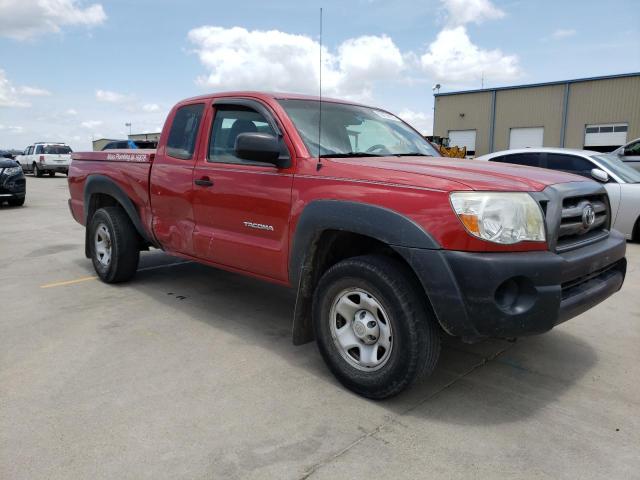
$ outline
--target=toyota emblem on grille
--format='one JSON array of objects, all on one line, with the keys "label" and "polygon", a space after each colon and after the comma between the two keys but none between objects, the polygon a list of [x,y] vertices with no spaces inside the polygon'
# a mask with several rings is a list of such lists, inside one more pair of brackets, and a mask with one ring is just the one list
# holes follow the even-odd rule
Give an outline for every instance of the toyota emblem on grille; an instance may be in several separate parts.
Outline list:
[{"label": "toyota emblem on grille", "polygon": [[585,229],[589,229],[595,222],[595,210],[591,204],[587,204],[583,209],[582,214],[582,224]]}]

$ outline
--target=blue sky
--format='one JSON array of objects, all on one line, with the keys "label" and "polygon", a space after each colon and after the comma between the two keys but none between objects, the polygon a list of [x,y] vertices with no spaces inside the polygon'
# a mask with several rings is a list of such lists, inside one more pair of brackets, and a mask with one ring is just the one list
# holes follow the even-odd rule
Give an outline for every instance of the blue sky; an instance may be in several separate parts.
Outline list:
[{"label": "blue sky", "polygon": [[162,126],[167,111],[178,99],[218,90],[257,89],[316,92],[318,73],[318,8],[324,7],[324,52],[323,75],[325,95],[351,98],[388,108],[430,134],[433,108],[432,85],[440,82],[443,91],[478,88],[484,75],[484,87],[547,81],[640,71],[640,6],[637,1],[544,1],[436,0],[419,2],[386,0],[213,2],[209,1],[159,1],[1,0],[0,13],[0,148],[23,148],[32,141],[49,140],[67,141],[76,149],[89,149],[92,137],[122,138],[127,133],[124,124],[131,121],[134,132],[153,131]]}]

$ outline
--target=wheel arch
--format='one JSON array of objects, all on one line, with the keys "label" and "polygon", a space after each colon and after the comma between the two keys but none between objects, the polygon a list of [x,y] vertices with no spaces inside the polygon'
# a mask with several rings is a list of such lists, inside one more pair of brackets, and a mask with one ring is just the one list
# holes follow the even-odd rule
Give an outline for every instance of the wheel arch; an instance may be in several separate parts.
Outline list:
[{"label": "wheel arch", "polygon": [[126,193],[111,179],[102,175],[92,175],[87,178],[84,188],[84,215],[87,234],[85,245],[85,255],[89,257],[88,229],[92,215],[99,209],[106,206],[118,206],[123,209],[131,221],[139,235],[147,245],[155,245],[154,240],[150,237],[145,228],[135,205]]},{"label": "wheel arch", "polygon": [[[394,257],[404,263],[415,276],[416,283],[424,290],[407,254],[408,248],[438,249],[442,248],[425,230],[410,219],[395,211],[374,205],[355,202],[332,200],[318,200],[310,203],[301,214],[293,238],[289,264],[289,272],[290,282],[297,290],[292,336],[294,344],[299,345],[313,340],[313,330],[311,322],[311,304],[316,284],[323,273],[331,266],[343,259],[366,254],[376,253]],[[425,297],[428,302],[428,296],[425,291]]]}]

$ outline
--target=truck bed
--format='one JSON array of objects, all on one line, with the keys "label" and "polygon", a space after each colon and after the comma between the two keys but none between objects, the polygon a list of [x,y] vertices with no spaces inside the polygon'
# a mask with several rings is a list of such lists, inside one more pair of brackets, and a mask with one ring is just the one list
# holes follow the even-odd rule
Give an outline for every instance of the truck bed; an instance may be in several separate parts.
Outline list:
[{"label": "truck bed", "polygon": [[70,207],[72,214],[77,221],[84,225],[86,224],[86,218],[85,209],[89,207],[84,203],[84,189],[88,177],[92,176],[92,181],[96,181],[95,177],[101,176],[113,180],[132,201],[145,227],[150,235],[152,231],[149,195],[149,178],[152,164],[155,158],[156,149],[147,149],[131,150],[123,149],[93,152],[75,152],[71,154],[72,160],[69,171]]}]

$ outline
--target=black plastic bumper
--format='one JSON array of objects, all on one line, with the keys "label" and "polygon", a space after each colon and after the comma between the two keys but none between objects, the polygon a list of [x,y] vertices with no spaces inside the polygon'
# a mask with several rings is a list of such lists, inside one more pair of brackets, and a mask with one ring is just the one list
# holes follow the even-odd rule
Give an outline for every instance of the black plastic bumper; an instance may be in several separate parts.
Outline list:
[{"label": "black plastic bumper", "polygon": [[550,252],[484,253],[397,248],[414,268],[424,287],[439,322],[448,333],[471,340],[490,336],[515,337],[542,333],[598,304],[621,288],[626,272],[626,241],[620,233],[612,231],[606,240],[561,254]]}]

